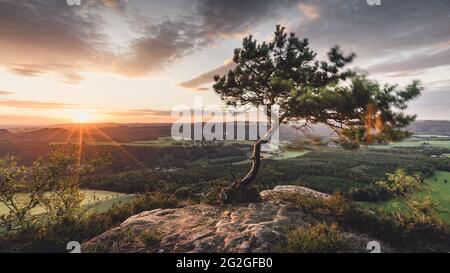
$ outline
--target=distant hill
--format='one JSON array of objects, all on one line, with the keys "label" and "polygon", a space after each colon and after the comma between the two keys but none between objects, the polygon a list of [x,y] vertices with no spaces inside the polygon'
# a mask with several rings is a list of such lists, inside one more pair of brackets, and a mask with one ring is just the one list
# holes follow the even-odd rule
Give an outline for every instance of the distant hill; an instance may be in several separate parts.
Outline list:
[{"label": "distant hill", "polygon": [[424,121],[417,121],[410,125],[408,129],[412,131],[416,134],[429,135],[441,135],[450,136],[450,121],[427,120],[426,120],[422,120]]},{"label": "distant hill", "polygon": [[0,138],[3,137],[7,136],[11,134],[8,130],[4,129],[0,129]]}]

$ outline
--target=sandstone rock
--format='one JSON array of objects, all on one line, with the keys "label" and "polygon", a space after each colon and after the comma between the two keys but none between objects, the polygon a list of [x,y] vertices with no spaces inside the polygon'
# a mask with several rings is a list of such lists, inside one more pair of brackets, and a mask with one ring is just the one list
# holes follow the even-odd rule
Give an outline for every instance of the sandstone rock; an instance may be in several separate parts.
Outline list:
[{"label": "sandstone rock", "polygon": [[[261,196],[264,201],[240,206],[230,206],[222,207],[203,204],[190,206],[174,209],[159,209],[143,212],[128,219],[119,226],[83,244],[83,250],[88,252],[196,252],[271,252],[281,241],[285,240],[287,231],[291,229],[322,222],[324,220],[304,212],[293,204],[282,201],[282,196],[288,194],[308,195],[317,198],[327,198],[331,196],[302,187],[294,186],[278,186],[273,190],[262,191]],[[352,242],[351,247],[345,252],[364,252],[366,243],[372,240],[364,235],[349,233],[344,233],[346,238]],[[153,245],[146,242],[148,236],[158,236],[158,245]]]},{"label": "sandstone rock", "polygon": [[313,190],[305,187],[290,185],[284,185],[280,186],[276,186],[273,190],[267,190],[260,192],[260,195],[263,200],[269,200],[280,199],[284,196],[290,194],[295,194],[308,196],[318,198],[326,198],[324,199],[330,198],[330,195],[316,191]]}]

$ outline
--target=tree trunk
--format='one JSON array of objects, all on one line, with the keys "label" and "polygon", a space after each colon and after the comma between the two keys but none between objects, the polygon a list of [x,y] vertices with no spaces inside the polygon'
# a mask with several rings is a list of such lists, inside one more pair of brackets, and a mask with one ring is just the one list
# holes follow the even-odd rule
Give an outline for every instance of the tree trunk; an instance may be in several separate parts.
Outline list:
[{"label": "tree trunk", "polygon": [[260,167],[261,155],[260,157],[261,151],[261,145],[268,142],[271,135],[272,129],[270,129],[265,135],[264,137],[260,139],[254,144],[252,156],[252,166],[250,170],[243,178],[235,180],[230,186],[222,189],[219,195],[219,201],[222,202],[229,203],[234,201],[234,199],[244,199],[239,197],[235,195],[243,194],[243,189],[249,185],[256,177],[258,173]]}]

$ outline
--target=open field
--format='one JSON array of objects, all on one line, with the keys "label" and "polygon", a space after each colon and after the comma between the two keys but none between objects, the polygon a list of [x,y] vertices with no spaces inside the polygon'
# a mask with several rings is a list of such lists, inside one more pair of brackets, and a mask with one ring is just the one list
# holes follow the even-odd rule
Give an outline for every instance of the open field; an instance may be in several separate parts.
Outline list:
[{"label": "open field", "polygon": [[[439,202],[441,207],[447,211],[442,212],[441,216],[443,220],[450,224],[450,172],[437,171],[434,176],[426,180],[427,185],[424,191],[418,192],[414,194],[418,197],[429,195],[435,200]],[[362,203],[364,207],[373,208],[377,208],[389,212],[400,210],[405,206],[404,200],[390,200],[385,202],[371,203]]]},{"label": "open field", "polygon": [[272,158],[272,159],[277,160],[281,160],[295,158],[301,156],[302,156],[308,153],[308,151],[283,151],[278,155]]},{"label": "open field", "polygon": [[[108,210],[114,204],[118,204],[122,202],[127,202],[133,199],[135,195],[128,195],[121,193],[113,192],[109,191],[93,190],[81,190],[85,196],[85,198],[82,203],[83,206],[90,206],[94,212],[103,212]],[[36,215],[44,212],[46,210],[42,206],[38,206],[31,211],[32,215]],[[7,207],[0,203],[0,215],[5,215],[8,211]],[[17,198],[24,199],[25,195],[20,194]]]},{"label": "open field", "polygon": [[133,194],[120,194],[118,196],[103,200],[104,201],[99,201],[95,203],[90,205],[91,206],[90,211],[92,213],[102,213],[106,212],[114,206],[122,205],[132,201],[137,197]]},{"label": "open field", "polygon": [[387,145],[372,145],[369,147],[374,148],[382,149],[385,148],[395,148],[414,147],[424,147],[441,148],[445,148],[450,149],[450,141],[448,140],[435,140],[437,139],[430,140],[419,138],[412,138],[404,141],[399,142],[391,143]]}]

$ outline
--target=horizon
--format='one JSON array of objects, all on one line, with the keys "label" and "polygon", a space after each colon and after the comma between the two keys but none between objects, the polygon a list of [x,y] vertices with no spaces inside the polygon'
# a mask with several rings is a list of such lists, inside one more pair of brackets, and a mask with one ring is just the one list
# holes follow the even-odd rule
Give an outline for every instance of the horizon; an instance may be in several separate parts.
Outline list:
[{"label": "horizon", "polygon": [[[73,123],[49,124],[11,124],[7,125],[3,124],[0,124],[0,130],[17,129],[37,129],[58,128],[70,126],[77,126],[81,125],[90,126],[88,125],[95,126],[105,126],[105,127],[109,126],[114,127],[118,126],[139,125],[143,125],[141,126],[156,124],[161,125],[165,124],[166,125],[171,125],[177,122],[170,122],[164,121],[166,122],[160,121],[162,122],[130,122],[126,123],[126,122],[121,123],[119,122],[97,122],[99,123],[94,122],[78,123],[73,122]],[[417,122],[450,122],[450,119],[417,119],[412,123]],[[282,126],[290,126],[293,124],[282,124]],[[326,126],[319,123],[315,126]],[[223,121],[223,123],[228,123],[231,121]],[[191,124],[197,123],[199,122],[191,122]]]}]

